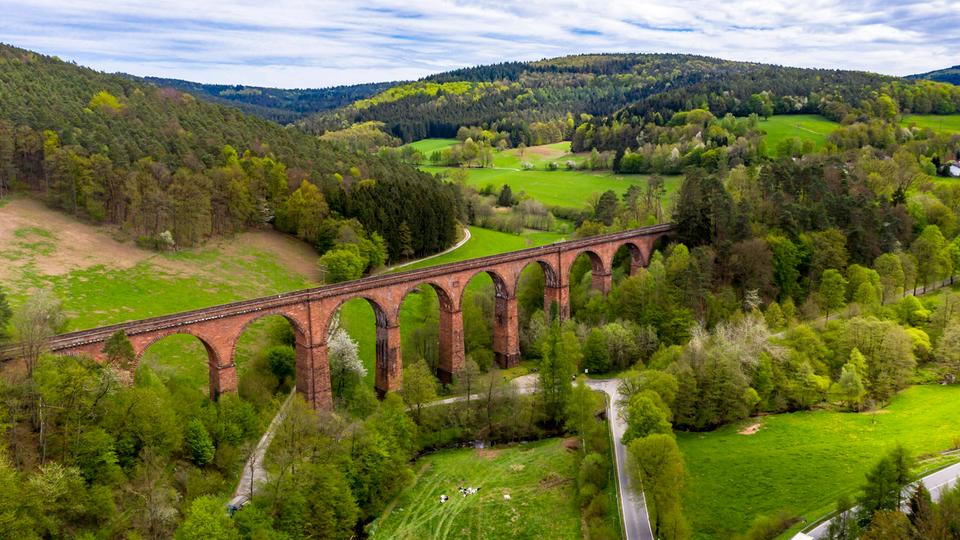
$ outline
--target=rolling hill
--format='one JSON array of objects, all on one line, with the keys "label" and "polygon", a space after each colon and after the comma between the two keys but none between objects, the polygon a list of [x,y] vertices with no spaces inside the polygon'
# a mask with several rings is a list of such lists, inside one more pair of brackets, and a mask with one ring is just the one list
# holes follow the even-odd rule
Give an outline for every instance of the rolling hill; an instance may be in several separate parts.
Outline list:
[{"label": "rolling hill", "polygon": [[925,73],[910,75],[905,78],[909,79],[920,79],[953,84],[956,85],[960,84],[960,65],[950,67]]},{"label": "rolling hill", "polygon": [[367,99],[358,100],[345,107],[312,115],[299,122],[302,127],[316,133],[345,127],[353,123],[373,120],[384,122],[391,133],[407,142],[429,137],[453,137],[459,127],[481,125],[510,133],[512,143],[541,144],[566,135],[587,116],[623,119],[659,114],[666,121],[673,112],[701,107],[720,115],[727,112],[743,115],[753,111],[752,95],[766,92],[771,99],[774,113],[824,113],[834,117],[839,113],[829,107],[856,102],[877,87],[895,78],[864,72],[794,68],[681,54],[600,54],[561,57],[533,62],[513,62],[456,70],[393,86]]}]

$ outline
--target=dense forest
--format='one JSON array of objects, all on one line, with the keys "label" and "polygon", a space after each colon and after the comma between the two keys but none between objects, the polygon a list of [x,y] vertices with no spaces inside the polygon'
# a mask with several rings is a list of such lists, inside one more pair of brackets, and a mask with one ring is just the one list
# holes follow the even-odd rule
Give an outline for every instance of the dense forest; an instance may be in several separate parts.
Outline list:
[{"label": "dense forest", "polygon": [[364,267],[392,259],[432,253],[449,245],[457,235],[458,197],[456,189],[393,158],[372,156],[343,149],[296,130],[244,114],[234,108],[211,104],[177,90],[146,85],[118,76],[108,75],[16,48],[0,46],[0,187],[0,193],[17,186],[40,193],[52,204],[83,219],[116,225],[145,245],[168,248],[194,245],[209,237],[253,227],[273,226],[294,233],[324,250],[368,239],[379,253],[362,255]]},{"label": "dense forest", "polygon": [[282,124],[290,124],[310,114],[333,109],[348,105],[354,101],[368,98],[396,84],[391,82],[369,83],[322,88],[288,89],[235,85],[207,84],[169,78],[129,76],[133,79],[149,83],[162,88],[173,88],[215,103],[233,106],[246,113],[255,115]]},{"label": "dense forest", "polygon": [[751,113],[750,96],[765,91],[776,97],[776,112],[810,112],[820,110],[822,97],[838,103],[854,103],[890,77],[860,72],[790,68],[688,55],[668,54],[608,54],[571,56],[525,63],[517,62],[462,69],[395,86],[374,96],[337,110],[314,115],[300,123],[313,132],[342,128],[359,121],[384,121],[389,132],[407,142],[427,137],[451,137],[463,126],[483,126],[510,133],[512,145],[546,143],[568,138],[583,114],[605,118],[629,106],[627,116],[659,115],[661,123],[675,112],[697,108],[708,108],[719,117],[726,113],[745,114]]}]

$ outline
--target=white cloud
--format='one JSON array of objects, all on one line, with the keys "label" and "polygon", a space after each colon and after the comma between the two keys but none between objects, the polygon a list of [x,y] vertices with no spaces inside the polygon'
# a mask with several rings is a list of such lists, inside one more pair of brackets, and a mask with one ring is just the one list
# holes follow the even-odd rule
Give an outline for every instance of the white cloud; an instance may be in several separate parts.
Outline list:
[{"label": "white cloud", "polygon": [[752,0],[717,2],[678,1],[669,4],[638,1],[531,0],[507,3],[493,0],[376,0],[368,2],[275,0],[271,2],[174,0],[170,1],[0,0],[0,41],[70,59],[101,70],[182,78],[207,82],[235,83],[290,87],[314,87],[357,82],[408,79],[453,68],[509,60],[526,60],[586,52],[681,52],[798,66],[861,69],[900,75],[925,71],[960,63],[960,3],[944,1],[925,2]]}]

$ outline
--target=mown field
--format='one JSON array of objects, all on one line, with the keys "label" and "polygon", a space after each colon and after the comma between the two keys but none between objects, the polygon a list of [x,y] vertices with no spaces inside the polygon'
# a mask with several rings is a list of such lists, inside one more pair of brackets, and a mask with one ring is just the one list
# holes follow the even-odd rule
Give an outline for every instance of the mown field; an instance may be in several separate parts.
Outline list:
[{"label": "mown field", "polygon": [[[416,464],[419,470],[416,482],[401,493],[388,509],[371,527],[371,538],[406,540],[433,539],[532,539],[547,538],[554,540],[582,538],[573,480],[575,473],[574,453],[565,448],[561,439],[550,439],[532,443],[493,448],[488,450],[463,449],[443,451],[422,458]],[[481,488],[478,493],[464,497],[457,492],[460,486]],[[442,505],[439,500],[441,493],[451,498]]]},{"label": "mown field", "polygon": [[[864,474],[890,448],[900,442],[917,456],[950,449],[960,437],[960,386],[914,386],[900,393],[886,409],[871,413],[806,412],[768,416],[725,427],[710,433],[678,433],[677,438],[689,471],[688,488],[684,501],[684,510],[693,527],[695,539],[721,539],[746,530],[755,517],[787,508],[808,520],[815,520],[831,510],[842,493],[855,494],[864,480]],[[757,422],[761,423],[761,429],[754,435],[741,435],[737,431]]]},{"label": "mown field", "polygon": [[960,133],[960,114],[946,115],[930,115],[904,115],[901,119],[901,124],[905,126],[915,125],[921,128],[929,128],[935,131]]},{"label": "mown field", "polygon": [[805,140],[813,141],[817,150],[822,149],[827,141],[827,136],[840,125],[820,115],[803,114],[801,115],[775,115],[766,120],[761,120],[759,126],[766,134],[765,139],[767,154],[772,156],[777,154],[777,146],[784,140],[790,137],[795,137]]}]

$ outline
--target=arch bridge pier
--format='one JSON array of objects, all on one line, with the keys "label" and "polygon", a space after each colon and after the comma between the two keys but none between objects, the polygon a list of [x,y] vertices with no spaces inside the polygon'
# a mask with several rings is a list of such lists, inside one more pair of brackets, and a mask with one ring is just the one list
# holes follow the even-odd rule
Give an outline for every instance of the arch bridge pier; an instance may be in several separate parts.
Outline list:
[{"label": "arch bridge pier", "polygon": [[435,289],[439,300],[439,378],[448,383],[464,363],[464,331],[461,305],[467,283],[477,274],[487,273],[494,282],[495,302],[493,347],[496,361],[502,368],[516,365],[520,358],[518,312],[516,292],[521,272],[530,264],[537,263],[545,276],[544,311],[563,319],[570,317],[569,295],[571,267],[578,256],[586,254],[591,262],[593,286],[605,294],[610,291],[614,255],[625,245],[629,250],[631,274],[647,264],[656,242],[672,233],[672,225],[666,224],[586,238],[422,269],[370,277],[348,282],[243,301],[186,312],[59,335],[49,341],[50,352],[63,355],[88,355],[99,361],[105,361],[104,342],[116,331],[123,330],[131,341],[138,361],[153,342],[173,334],[190,334],[199,339],[207,350],[211,397],[237,390],[237,374],[234,359],[239,337],[250,322],[268,315],[281,315],[290,322],[295,334],[297,390],[316,408],[332,407],[329,365],[327,359],[327,339],[334,314],[344,302],[361,297],[370,303],[376,318],[376,390],[381,394],[400,389],[402,382],[399,312],[404,297],[414,289],[425,285]]}]

